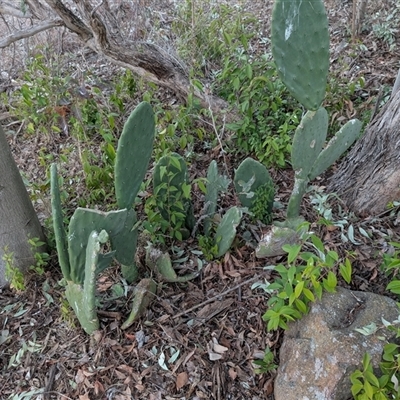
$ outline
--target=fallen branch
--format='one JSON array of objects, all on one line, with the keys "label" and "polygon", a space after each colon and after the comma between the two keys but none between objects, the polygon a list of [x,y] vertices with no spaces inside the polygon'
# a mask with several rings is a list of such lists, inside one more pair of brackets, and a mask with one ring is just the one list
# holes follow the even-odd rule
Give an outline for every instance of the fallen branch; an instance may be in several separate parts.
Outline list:
[{"label": "fallen branch", "polygon": [[187,310],[181,312],[172,317],[174,319],[178,318],[195,310],[218,299],[239,288],[258,279],[260,279],[260,275],[257,275],[252,278],[245,281],[223,292],[218,294],[207,300],[201,303],[194,306]]}]

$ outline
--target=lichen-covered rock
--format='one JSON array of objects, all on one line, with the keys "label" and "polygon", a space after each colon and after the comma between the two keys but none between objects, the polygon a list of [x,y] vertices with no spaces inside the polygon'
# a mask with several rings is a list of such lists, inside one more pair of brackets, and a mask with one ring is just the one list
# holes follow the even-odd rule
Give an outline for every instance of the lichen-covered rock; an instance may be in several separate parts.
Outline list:
[{"label": "lichen-covered rock", "polygon": [[322,300],[313,304],[308,315],[290,325],[286,333],[280,351],[280,363],[275,383],[275,400],[348,400],[351,396],[350,374],[357,368],[361,367],[363,355],[367,352],[371,355],[374,367],[378,366],[385,344],[394,338],[394,333],[384,329],[380,329],[374,334],[366,336],[354,330],[358,328],[362,328],[374,322],[378,326],[382,326],[382,317],[389,321],[397,319],[399,312],[395,301],[387,297],[369,293],[346,290],[342,288],[338,288],[337,292],[324,294]]}]

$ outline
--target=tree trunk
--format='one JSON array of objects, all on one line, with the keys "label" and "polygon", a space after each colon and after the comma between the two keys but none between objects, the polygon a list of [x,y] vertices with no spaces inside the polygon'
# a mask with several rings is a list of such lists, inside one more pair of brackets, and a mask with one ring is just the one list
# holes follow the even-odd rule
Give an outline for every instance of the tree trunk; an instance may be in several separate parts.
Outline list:
[{"label": "tree trunk", "polygon": [[387,204],[395,200],[400,200],[400,90],[394,90],[391,98],[369,125],[365,132],[341,163],[339,167],[330,179],[329,191],[336,192],[352,211],[362,216],[378,214],[386,210]]},{"label": "tree trunk", "polygon": [[28,242],[28,238],[38,238],[43,241],[44,237],[40,224],[23,182],[22,178],[12,156],[10,149],[3,131],[0,125],[0,288],[7,284],[5,273],[5,263],[3,259],[5,254],[13,254],[14,266],[23,271],[27,270],[30,265],[34,264],[33,252]]}]

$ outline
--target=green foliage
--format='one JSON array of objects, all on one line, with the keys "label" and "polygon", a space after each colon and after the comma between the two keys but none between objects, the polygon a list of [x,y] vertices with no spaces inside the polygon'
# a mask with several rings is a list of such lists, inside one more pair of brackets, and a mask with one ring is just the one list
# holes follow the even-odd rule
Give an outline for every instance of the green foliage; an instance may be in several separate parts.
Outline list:
[{"label": "green foliage", "polygon": [[191,201],[191,184],[189,183],[187,167],[183,158],[178,153],[172,153],[161,158],[155,167],[153,177],[153,200],[157,210],[149,213],[149,224],[157,222],[162,232],[170,235],[170,237],[180,240],[188,238],[194,226],[194,220]]},{"label": "green foliage", "polygon": [[254,195],[254,200],[249,210],[253,215],[253,220],[258,220],[266,224],[271,224],[273,216],[272,211],[272,206],[268,205],[273,205],[273,202],[275,194],[275,189],[273,185],[267,183],[260,186],[255,190]]},{"label": "green foliage", "polygon": [[216,4],[210,1],[201,2],[185,1],[180,11],[180,18],[174,23],[174,30],[177,34],[179,54],[191,64],[195,76],[202,74],[214,77],[214,92],[229,102],[239,114],[239,120],[225,126],[236,133],[232,147],[233,151],[247,154],[252,153],[263,163],[268,166],[284,167],[290,152],[291,136],[301,116],[302,111],[288,93],[285,87],[277,77],[276,69],[269,56],[254,57],[254,50],[251,44],[259,30],[257,20],[242,9],[240,5]]},{"label": "green foliage", "polygon": [[5,266],[5,275],[7,280],[10,284],[10,287],[18,291],[22,291],[25,290],[25,278],[23,273],[18,268],[15,264],[14,253],[9,251],[5,247],[2,258],[4,262]]},{"label": "green foliage", "polygon": [[309,303],[321,298],[323,291],[334,292],[337,284],[337,280],[335,272],[338,267],[342,276],[349,282],[352,270],[350,261],[346,259],[344,263],[340,263],[338,254],[333,251],[326,251],[322,242],[317,236],[311,234],[310,241],[305,244],[313,251],[302,251],[302,245],[286,245],[282,248],[288,253],[287,265],[281,264],[271,267],[278,275],[273,282],[267,286],[268,291],[274,290],[274,292],[268,301],[268,309],[263,318],[267,323],[267,331],[274,330],[280,328],[287,329],[287,323],[300,318],[309,311]]},{"label": "green foliage", "polygon": [[71,100],[71,96],[69,92],[71,78],[63,76],[60,71],[59,66],[54,60],[46,60],[42,54],[38,54],[27,62],[22,84],[19,90],[13,93],[11,100],[11,112],[17,116],[17,118],[25,122],[25,126],[26,132],[32,134],[38,132],[46,135],[50,132],[61,132],[59,125],[59,121],[64,112],[62,104],[67,103]]},{"label": "green foliage", "polygon": [[190,93],[185,104],[169,107],[164,103],[160,102],[156,97],[156,93],[149,91],[144,97],[151,103],[155,111],[156,119],[156,124],[158,128],[158,132],[155,139],[155,143],[153,155],[156,161],[163,156],[167,155],[172,152],[179,151],[183,153],[188,157],[196,157],[194,150],[195,145],[201,144],[204,149],[211,148],[213,141],[209,138],[209,134],[202,123],[202,119],[209,117],[209,111],[201,108],[196,98]]},{"label": "green foliage", "polygon": [[262,360],[253,360],[252,363],[259,367],[255,369],[255,374],[261,374],[275,371],[276,370],[278,366],[274,362],[274,355],[268,346],[265,350],[264,356]]},{"label": "green foliage", "polygon": [[352,383],[351,392],[355,400],[379,400],[400,399],[399,387],[400,367],[400,345],[393,343],[389,343],[384,346],[383,360],[380,364],[380,374],[375,373],[371,360],[371,357],[367,352],[364,356],[362,363],[363,368],[352,373],[350,378]]},{"label": "green foliage", "polygon": [[29,267],[29,269],[39,275],[43,275],[45,271],[44,269],[47,264],[49,261],[50,257],[48,253],[46,252],[38,251],[46,244],[37,238],[29,238],[28,242],[30,246],[35,260],[34,264]]},{"label": "green foliage", "polygon": [[[15,264],[14,253],[9,251],[5,247],[2,258],[5,264],[5,275],[7,280],[10,284],[10,287],[18,291],[23,291],[26,289],[25,282],[25,277],[23,273]],[[33,254],[34,262],[28,269],[39,275],[44,275],[44,269],[48,262],[50,257],[48,253],[41,251],[42,246],[46,244],[37,238],[29,238],[28,243],[30,246],[32,254]]]},{"label": "green foliage", "polygon": [[387,46],[389,51],[392,52],[396,50],[397,46],[396,39],[397,34],[398,36],[399,29],[398,29],[400,21],[400,5],[398,2],[394,2],[392,7],[386,9],[384,8],[370,17],[368,22],[372,24],[372,31],[375,37],[383,41]]},{"label": "green foliage", "polygon": [[201,252],[202,250],[203,255],[207,261],[211,261],[217,258],[218,252],[218,244],[215,240],[213,236],[211,236],[211,232],[207,235],[200,235],[198,238],[198,242]]},{"label": "green foliage", "polygon": [[[362,370],[358,369],[351,375],[352,388],[351,389],[354,399],[359,400],[379,400],[400,399],[399,381],[400,379],[400,346],[397,341],[400,336],[400,318],[391,322],[387,321],[382,318],[383,326],[378,327],[374,323],[357,331],[365,335],[373,334],[379,329],[384,328],[396,333],[396,338],[396,343],[385,343],[382,359],[379,365],[380,373],[377,373],[372,364],[370,355],[365,353],[362,364]],[[384,254],[381,269],[386,275],[394,278],[387,286],[386,290],[398,295],[400,294],[400,280],[395,279],[399,277],[400,255],[400,243],[393,242],[389,244],[395,248],[394,254]]]},{"label": "green foliage", "polygon": [[275,66],[264,57],[254,59],[250,54],[250,49],[238,50],[238,54],[233,53],[225,62],[221,71],[216,77],[220,96],[227,99],[230,103],[238,106],[239,118],[236,122],[227,124],[227,128],[236,133],[235,140],[238,149],[246,154],[252,153],[256,155],[257,159],[267,166],[285,167],[291,148],[292,135],[301,115],[301,110],[290,96],[282,83],[277,77]]}]

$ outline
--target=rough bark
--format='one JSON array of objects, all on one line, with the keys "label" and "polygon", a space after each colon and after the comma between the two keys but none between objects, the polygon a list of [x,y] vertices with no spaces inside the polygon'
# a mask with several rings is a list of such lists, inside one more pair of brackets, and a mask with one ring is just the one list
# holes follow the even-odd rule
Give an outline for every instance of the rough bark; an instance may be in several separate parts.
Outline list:
[{"label": "rough bark", "polygon": [[339,167],[330,179],[329,190],[338,193],[341,198],[351,210],[360,215],[377,215],[385,210],[389,202],[400,199],[400,89],[393,93],[391,98],[369,125],[365,132],[341,163]]},{"label": "rough bark", "polygon": [[4,133],[0,125],[0,288],[6,285],[4,254],[13,254],[15,266],[24,272],[34,261],[32,250],[28,242],[28,238],[35,238],[44,239],[42,229],[27,192],[20,174],[13,158]]}]

